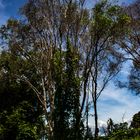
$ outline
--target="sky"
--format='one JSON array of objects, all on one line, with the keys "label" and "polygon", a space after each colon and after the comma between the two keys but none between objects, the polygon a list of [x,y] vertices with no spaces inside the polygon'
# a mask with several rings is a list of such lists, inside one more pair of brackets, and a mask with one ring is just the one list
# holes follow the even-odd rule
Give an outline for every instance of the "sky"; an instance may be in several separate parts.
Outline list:
[{"label": "sky", "polygon": [[7,19],[13,17],[11,18],[15,18],[19,16],[19,8],[27,1],[25,0],[0,0],[0,25],[4,24],[5,23]]},{"label": "sky", "polygon": [[[6,20],[10,17],[15,18],[19,16],[19,8],[28,0],[0,0],[0,25],[5,23]],[[115,1],[119,1],[117,2],[121,5],[125,3],[126,4],[132,3],[134,0],[113,0]],[[100,0],[87,0],[90,5],[94,4]]]},{"label": "sky", "polygon": [[[104,125],[109,118],[112,118],[116,123],[121,122],[123,117],[124,121],[130,121],[133,115],[139,111],[140,111],[140,97],[136,96],[126,89],[121,89],[117,87],[115,87],[113,81],[112,81],[104,91],[100,97],[99,101],[98,102],[98,107],[99,121],[99,125]],[[15,18],[19,17],[19,8],[24,4],[26,0],[0,0],[0,25],[4,24],[8,18],[13,17],[11,18]],[[120,73],[121,78],[122,76],[122,80],[127,78],[130,68],[130,64],[126,63],[128,64],[125,64],[121,72]],[[134,1],[135,0],[119,0],[119,2],[118,2],[120,5],[126,3],[124,4],[128,4]],[[90,117],[89,121],[89,125],[92,126],[93,126],[94,122],[94,118]],[[99,1],[98,0],[94,0],[94,4],[95,1]],[[93,1],[93,0],[90,0],[88,1]]]}]

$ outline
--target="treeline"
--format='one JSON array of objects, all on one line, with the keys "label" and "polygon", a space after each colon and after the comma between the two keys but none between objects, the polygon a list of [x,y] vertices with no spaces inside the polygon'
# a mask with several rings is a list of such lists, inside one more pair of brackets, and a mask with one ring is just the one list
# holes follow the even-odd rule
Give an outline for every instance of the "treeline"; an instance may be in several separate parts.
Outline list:
[{"label": "treeline", "polygon": [[[88,125],[88,121],[90,113],[90,109],[94,108],[94,136],[91,138],[98,139],[99,135],[98,116],[97,103],[100,96],[108,84],[120,71],[124,62],[129,61],[133,63],[132,69],[126,86],[139,94],[139,87],[140,79],[139,80],[140,67],[140,0],[128,6],[121,7],[106,0],[102,0],[92,7],[88,0],[29,0],[20,10],[21,18],[15,19],[9,19],[5,25],[1,26],[0,31],[1,42],[0,65],[0,139],[4,140],[37,139],[45,138],[51,140],[77,140],[88,139],[92,134],[91,130]],[[114,134],[115,130],[110,130],[108,136]]]},{"label": "treeline", "polygon": [[139,112],[135,114],[132,119],[131,122],[124,122],[124,121],[120,123],[117,124],[116,122],[115,124],[111,118],[107,121],[107,126],[102,127],[102,135],[105,135],[101,137],[98,139],[105,140],[139,140],[140,138],[140,112]]}]

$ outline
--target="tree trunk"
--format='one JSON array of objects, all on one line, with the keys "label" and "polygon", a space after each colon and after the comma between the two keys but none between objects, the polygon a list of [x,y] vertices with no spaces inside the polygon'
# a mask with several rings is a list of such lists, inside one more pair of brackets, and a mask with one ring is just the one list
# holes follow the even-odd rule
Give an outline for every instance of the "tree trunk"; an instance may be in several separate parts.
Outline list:
[{"label": "tree trunk", "polygon": [[97,107],[97,101],[94,101],[94,106],[95,120],[95,140],[97,140],[99,131],[98,124],[98,120]]}]

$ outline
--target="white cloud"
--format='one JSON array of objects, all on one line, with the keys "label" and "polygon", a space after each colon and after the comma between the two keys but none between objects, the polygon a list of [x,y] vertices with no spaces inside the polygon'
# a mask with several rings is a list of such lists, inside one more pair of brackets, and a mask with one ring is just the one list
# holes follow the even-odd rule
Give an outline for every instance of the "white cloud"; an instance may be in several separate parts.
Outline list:
[{"label": "white cloud", "polygon": [[100,120],[98,122],[99,127],[102,127],[107,125],[106,121]]},{"label": "white cloud", "polygon": [[[125,89],[121,89],[117,88],[111,84],[110,84],[106,90],[105,90],[101,96],[99,101],[98,102],[98,122],[100,129],[103,125],[104,128],[107,124],[107,120],[110,118],[112,118],[115,123],[119,123],[125,121],[129,123],[129,125],[134,114],[140,111],[140,98],[137,96],[132,95],[129,91]],[[90,116],[89,119],[89,126],[93,128],[94,128],[94,117]],[[92,110],[91,113],[93,112]]]},{"label": "white cloud", "polygon": [[[133,95],[130,91],[125,88],[121,89],[119,87],[115,87],[113,82],[110,82],[106,88],[102,93],[98,101],[98,110],[99,126],[105,124],[109,118],[111,118],[117,123],[124,121],[130,122],[131,118],[132,120],[133,115],[139,111],[140,111],[140,97],[138,96]],[[128,75],[130,71],[132,64],[131,62],[128,62],[124,64],[122,69],[118,78],[119,78],[120,81],[123,81],[127,80]],[[94,126],[94,117],[90,117],[89,120],[90,125]],[[93,110],[92,111],[93,113]]]},{"label": "white cloud", "polygon": [[[102,93],[98,101],[98,121],[99,127],[106,126],[108,118],[112,118],[115,123],[119,123],[125,121],[126,121],[130,124],[132,118],[134,114],[140,111],[140,97],[138,96],[133,95],[130,91],[125,88],[120,88],[115,86],[113,82],[110,82],[106,88]],[[128,62],[124,64],[122,69],[118,77],[120,81],[126,81],[131,68],[132,64],[131,62]],[[89,126],[93,128],[94,128],[94,115],[92,118],[90,115],[89,120]],[[94,114],[93,108],[91,111],[92,114]]]},{"label": "white cloud", "polygon": [[99,119],[105,121],[107,121],[107,119],[111,118],[116,122],[121,122],[124,114],[124,120],[130,120],[134,114],[138,112],[140,109],[140,98],[137,96],[132,95],[128,90],[124,89],[119,89],[113,86],[113,84],[111,84],[103,93],[98,103]]},{"label": "white cloud", "polygon": [[[133,65],[132,61],[128,61],[124,63],[123,66],[122,71],[121,69],[120,74],[126,77],[128,76],[131,70],[132,65]],[[130,58],[130,56],[127,57]]]}]

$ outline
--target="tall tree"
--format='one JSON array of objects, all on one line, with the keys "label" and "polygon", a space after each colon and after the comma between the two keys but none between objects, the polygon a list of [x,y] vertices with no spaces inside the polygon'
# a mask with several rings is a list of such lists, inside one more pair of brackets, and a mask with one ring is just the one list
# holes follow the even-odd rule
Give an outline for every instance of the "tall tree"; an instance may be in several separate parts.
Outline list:
[{"label": "tall tree", "polygon": [[128,6],[124,7],[124,10],[123,10],[130,18],[131,19],[127,27],[129,31],[127,35],[123,35],[125,36],[121,39],[121,46],[124,52],[125,51],[126,53],[125,57],[127,61],[132,61],[132,68],[130,72],[128,86],[128,88],[136,92],[134,93],[138,94],[140,93],[139,88],[139,74],[140,68],[139,70],[140,64],[140,60],[139,62],[140,54],[140,21],[140,1],[138,0]]},{"label": "tall tree", "polygon": [[[38,98],[38,100],[42,106],[47,122],[47,128],[48,138],[51,139],[54,135],[54,128],[57,127],[56,133],[58,134],[59,130],[57,126],[53,126],[56,124],[54,120],[60,117],[62,123],[69,120],[73,117],[73,121],[75,121],[76,111],[78,112],[79,104],[79,95],[80,88],[78,84],[79,82],[74,75],[78,75],[78,72],[73,70],[76,64],[68,64],[74,61],[78,61],[75,56],[71,59],[71,55],[74,54],[68,46],[68,38],[71,45],[78,51],[78,33],[80,33],[84,30],[85,26],[83,23],[86,22],[81,18],[87,16],[86,11],[82,8],[85,1],[76,1],[72,2],[71,0],[67,1],[61,1],[57,0],[53,1],[48,0],[44,1],[40,0],[30,0],[22,9],[22,13],[25,17],[24,21],[13,20],[9,20],[6,26],[3,26],[1,29],[2,36],[7,44],[4,46],[8,46],[8,50],[12,52],[16,56],[20,55],[20,63],[24,60],[28,61],[32,65],[34,69],[34,73],[38,78],[37,85],[33,84],[35,82],[30,80],[30,76],[23,72],[15,74],[16,78],[26,82],[33,90]],[[59,63],[59,69],[57,73],[55,73],[56,69],[55,70],[53,59],[57,57],[55,56],[58,52],[59,58],[57,58]],[[65,80],[64,76],[67,76],[66,82],[71,85],[65,89]],[[62,130],[66,130],[66,126],[63,125]],[[72,79],[77,81],[74,85]],[[55,112],[58,116],[55,118],[54,116]],[[64,57],[63,53],[66,53],[66,57]],[[67,106],[63,105],[66,101]],[[69,82],[68,78],[72,78]],[[58,76],[53,76],[58,73]],[[76,89],[78,91],[72,91]],[[58,113],[57,111],[63,111]],[[68,113],[72,111],[74,113]],[[55,108],[59,108],[58,110]],[[66,110],[70,110],[69,112]],[[76,108],[73,107],[76,106]]]},{"label": "tall tree", "polygon": [[93,101],[94,110],[95,122],[95,139],[97,139],[99,131],[98,124],[98,123],[97,102],[102,92],[107,85],[110,80],[115,76],[116,76],[120,69],[121,63],[123,59],[121,58],[123,58],[117,47],[117,41],[125,31],[122,27],[126,24],[129,19],[125,14],[121,14],[121,9],[118,5],[113,5],[107,1],[102,1],[97,4],[96,5],[91,14],[90,21],[91,21],[88,30],[89,28],[89,41],[86,46],[85,57],[86,62],[85,63],[85,82],[84,87],[85,89],[83,101],[82,105],[84,105],[87,93],[87,85],[88,81],[90,86],[91,84],[91,94]]}]

